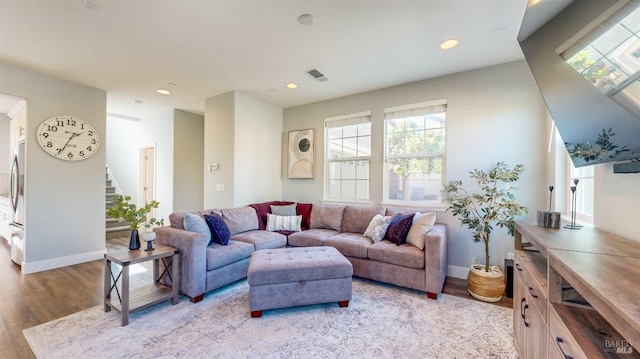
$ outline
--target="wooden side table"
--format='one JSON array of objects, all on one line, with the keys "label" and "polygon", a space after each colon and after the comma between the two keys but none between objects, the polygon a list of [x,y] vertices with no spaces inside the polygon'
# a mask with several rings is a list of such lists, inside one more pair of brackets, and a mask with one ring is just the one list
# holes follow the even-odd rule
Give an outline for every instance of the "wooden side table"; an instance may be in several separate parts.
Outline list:
[{"label": "wooden side table", "polygon": [[[104,309],[106,313],[112,309],[121,313],[121,326],[127,326],[130,312],[144,309],[165,300],[171,299],[174,305],[178,303],[180,282],[179,267],[179,249],[164,245],[156,244],[153,251],[136,250],[108,251],[105,255],[104,290]],[[129,287],[129,273],[130,265],[144,262],[153,260],[153,275],[154,283],[150,285],[131,291]],[[121,266],[120,272],[115,274],[112,269],[112,262]],[[170,279],[171,287],[163,284],[166,275]],[[114,290],[116,291],[117,299],[111,297]],[[160,260],[163,264],[163,270],[160,274]],[[119,280],[121,285],[119,290],[117,285]],[[173,259],[167,262],[169,258]]]}]

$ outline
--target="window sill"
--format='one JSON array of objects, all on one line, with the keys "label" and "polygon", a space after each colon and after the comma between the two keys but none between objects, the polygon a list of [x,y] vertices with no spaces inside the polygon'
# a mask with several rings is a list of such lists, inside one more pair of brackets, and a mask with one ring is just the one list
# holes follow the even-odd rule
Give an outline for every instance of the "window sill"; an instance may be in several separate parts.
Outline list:
[{"label": "window sill", "polygon": [[443,212],[448,209],[448,205],[440,202],[426,202],[416,203],[400,201],[387,201],[380,204],[386,207],[392,207],[415,208],[422,208],[428,211]]}]

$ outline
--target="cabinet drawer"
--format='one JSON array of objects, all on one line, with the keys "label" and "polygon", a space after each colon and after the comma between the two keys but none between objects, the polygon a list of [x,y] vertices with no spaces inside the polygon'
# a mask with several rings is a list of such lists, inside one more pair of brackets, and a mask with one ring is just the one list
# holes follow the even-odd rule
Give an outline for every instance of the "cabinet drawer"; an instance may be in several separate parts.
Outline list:
[{"label": "cabinet drawer", "polygon": [[[564,358],[571,357],[575,359],[588,359],[561,319],[550,303],[548,312],[549,314],[549,353],[552,353],[552,346],[556,351],[560,352],[560,358]],[[555,358],[555,356],[549,355],[549,358]]]},{"label": "cabinet drawer", "polygon": [[535,270],[535,266],[530,262],[526,255],[517,252],[515,256],[514,265],[515,269],[522,278],[522,284],[524,285],[523,292],[530,294],[527,298],[528,302],[533,304],[540,313],[545,323],[547,323],[547,300],[546,293],[542,288],[542,287],[534,278],[530,271]]}]

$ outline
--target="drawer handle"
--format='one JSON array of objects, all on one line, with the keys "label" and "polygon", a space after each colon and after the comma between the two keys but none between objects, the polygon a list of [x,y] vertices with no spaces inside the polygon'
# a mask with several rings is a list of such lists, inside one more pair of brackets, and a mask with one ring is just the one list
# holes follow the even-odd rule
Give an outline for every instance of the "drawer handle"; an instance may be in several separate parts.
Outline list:
[{"label": "drawer handle", "polygon": [[556,336],[555,340],[556,340],[557,345],[560,350],[562,354],[565,359],[573,359],[573,357],[566,354],[565,353],[562,347],[561,343],[563,343],[563,339],[560,337]]},{"label": "drawer handle", "polygon": [[533,289],[532,287],[528,287],[529,292],[532,297],[534,298],[538,298],[538,297],[535,293],[534,295]]},{"label": "drawer handle", "polygon": [[529,307],[527,303],[523,308],[524,311],[523,315],[523,319],[525,326],[525,327],[529,327],[529,323],[526,320],[526,311]]},{"label": "drawer handle", "polygon": [[515,266],[518,271],[522,271],[522,269],[520,267],[519,263],[516,263]]},{"label": "drawer handle", "polygon": [[521,302],[520,306],[521,304],[521,315],[522,319],[525,319],[525,315],[523,311],[525,306],[522,304],[524,303],[526,299],[524,298],[522,298]]}]

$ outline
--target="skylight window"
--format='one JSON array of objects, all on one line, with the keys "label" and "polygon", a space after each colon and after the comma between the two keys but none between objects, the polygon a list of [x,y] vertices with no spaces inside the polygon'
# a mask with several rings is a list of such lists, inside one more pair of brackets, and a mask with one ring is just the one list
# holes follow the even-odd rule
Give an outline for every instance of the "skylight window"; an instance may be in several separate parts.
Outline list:
[{"label": "skylight window", "polygon": [[566,53],[562,55],[570,65],[596,88],[635,114],[640,115],[640,38],[639,34],[640,28],[640,8],[636,4],[630,13],[628,8],[622,10],[623,16],[620,12],[612,19],[621,19],[605,22],[584,38],[575,46],[583,45],[582,49],[573,55]]}]

